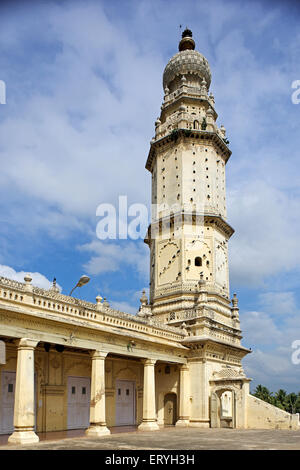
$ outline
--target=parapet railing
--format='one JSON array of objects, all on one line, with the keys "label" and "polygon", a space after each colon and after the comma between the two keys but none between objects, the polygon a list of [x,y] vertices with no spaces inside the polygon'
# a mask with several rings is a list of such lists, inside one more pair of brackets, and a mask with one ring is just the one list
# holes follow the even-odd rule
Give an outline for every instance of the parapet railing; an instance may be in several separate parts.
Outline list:
[{"label": "parapet railing", "polygon": [[166,325],[150,317],[144,318],[120,311],[107,306],[98,300],[96,304],[61,294],[54,289],[47,290],[33,286],[30,282],[23,283],[0,276],[0,301],[3,300],[14,305],[28,307],[54,313],[65,319],[75,317],[91,322],[104,324],[115,327],[143,333],[148,333],[174,341],[181,341],[185,335],[179,328]]}]

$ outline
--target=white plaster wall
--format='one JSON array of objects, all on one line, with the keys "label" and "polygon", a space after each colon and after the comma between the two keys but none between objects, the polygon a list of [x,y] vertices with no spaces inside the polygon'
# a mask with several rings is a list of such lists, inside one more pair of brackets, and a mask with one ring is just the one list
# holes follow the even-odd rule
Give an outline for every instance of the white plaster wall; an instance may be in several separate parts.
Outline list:
[{"label": "white plaster wall", "polygon": [[293,415],[280,409],[249,394],[247,398],[247,427],[255,429],[292,429],[296,430],[300,429],[299,424],[299,414]]}]

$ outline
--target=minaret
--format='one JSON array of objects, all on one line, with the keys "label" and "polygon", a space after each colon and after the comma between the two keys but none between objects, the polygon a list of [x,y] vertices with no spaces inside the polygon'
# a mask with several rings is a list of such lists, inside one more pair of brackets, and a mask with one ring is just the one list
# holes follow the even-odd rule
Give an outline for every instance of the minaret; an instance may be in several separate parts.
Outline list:
[{"label": "minaret", "polygon": [[189,393],[184,414],[189,415],[178,420],[177,426],[218,427],[224,425],[222,400],[224,389],[231,402],[231,416],[225,424],[234,427],[246,427],[247,403],[250,379],[246,378],[241,361],[250,351],[242,346],[237,294],[230,300],[227,244],[234,231],[226,220],[225,166],[231,154],[224,126],[218,127],[213,95],[209,91],[211,76],[209,64],[202,54],[194,50],[195,44],[190,30],[184,30],[179,46],[179,52],[173,56],[166,66],[163,76],[164,98],[160,115],[155,124],[155,136],[152,140],[146,167],[152,174],[152,219],[145,242],[150,246],[150,302],[146,305],[144,299],[139,314],[144,315],[145,306],[158,320],[181,328],[186,334],[181,343],[187,347],[187,379]]},{"label": "minaret", "polygon": [[160,117],[155,121],[155,136],[152,140],[146,167],[152,174],[152,219],[145,242],[150,246],[150,303],[153,312],[161,321],[175,325],[187,320],[194,310],[198,311],[208,309],[228,319],[232,318],[229,289],[228,254],[227,247],[229,239],[234,231],[226,220],[225,166],[231,154],[224,126],[218,127],[216,123],[217,116],[213,94],[209,92],[211,74],[208,62],[202,54],[195,50],[195,44],[190,30],[186,29],[179,44],[179,52],[173,56],[166,66],[163,76],[164,99],[162,104]]}]

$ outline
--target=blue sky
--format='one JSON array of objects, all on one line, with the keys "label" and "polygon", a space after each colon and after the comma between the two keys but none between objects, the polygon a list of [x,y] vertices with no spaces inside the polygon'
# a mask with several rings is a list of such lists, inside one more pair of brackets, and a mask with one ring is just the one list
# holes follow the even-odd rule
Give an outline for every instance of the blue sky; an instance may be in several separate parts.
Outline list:
[{"label": "blue sky", "polygon": [[112,306],[133,313],[137,311],[141,289],[148,287],[148,248],[140,241],[99,241],[96,236],[96,207],[103,202],[117,203],[119,195],[128,195],[128,202],[150,204],[150,175],[144,167],[163,96],[162,73],[167,62],[176,52],[180,36],[179,25],[192,29],[197,49],[208,59],[212,73],[211,90],[214,94],[219,123],[226,126],[232,155],[227,167],[227,190],[228,220],[236,231],[230,242],[230,270],[231,292],[238,293],[244,345],[252,348],[253,353],[243,361],[247,374],[254,379],[252,387],[261,382],[272,389],[300,390],[300,366],[291,363],[292,341],[300,339],[299,290],[300,176],[299,157],[300,106],[292,103],[292,82],[300,79],[300,35],[299,28],[300,8],[297,2],[153,0],[0,2],[0,80],[4,80],[7,88],[6,105],[0,105],[0,275],[22,279],[24,271],[33,273],[34,282],[47,288],[54,275],[66,295],[83,272],[91,275],[90,283],[77,292],[79,297],[93,301],[98,293],[107,298]]}]

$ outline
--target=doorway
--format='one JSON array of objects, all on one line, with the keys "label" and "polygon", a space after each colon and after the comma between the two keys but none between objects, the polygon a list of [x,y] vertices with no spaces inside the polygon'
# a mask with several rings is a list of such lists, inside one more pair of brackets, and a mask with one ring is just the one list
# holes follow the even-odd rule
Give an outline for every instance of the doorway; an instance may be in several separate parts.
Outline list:
[{"label": "doorway", "polygon": [[135,382],[126,380],[116,380],[116,413],[115,426],[135,425]]},{"label": "doorway", "polygon": [[167,426],[175,425],[177,417],[177,397],[175,393],[169,393],[165,395],[164,400],[164,425]]},{"label": "doorway", "polygon": [[0,434],[11,434],[14,430],[14,423],[13,425],[14,417],[14,401],[15,393],[16,373],[14,372],[2,371],[2,402],[1,411]]},{"label": "doorway", "polygon": [[236,428],[236,395],[234,390],[226,389],[221,389],[211,393],[210,402],[210,408],[211,428],[222,428],[224,427],[229,428]]},{"label": "doorway", "polygon": [[90,379],[85,377],[68,377],[68,416],[67,429],[75,429],[88,428],[90,420]]}]

